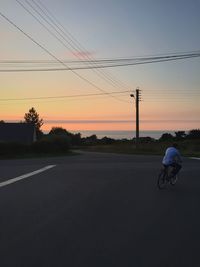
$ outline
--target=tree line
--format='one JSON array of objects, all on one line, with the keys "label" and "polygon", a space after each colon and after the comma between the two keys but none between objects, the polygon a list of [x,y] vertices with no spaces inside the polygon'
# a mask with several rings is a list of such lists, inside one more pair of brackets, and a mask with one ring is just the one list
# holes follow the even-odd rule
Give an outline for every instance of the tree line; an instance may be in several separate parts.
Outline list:
[{"label": "tree line", "polygon": [[[21,123],[31,123],[35,125],[37,141],[27,148],[34,152],[43,152],[47,153],[52,152],[64,152],[68,151],[72,147],[80,146],[101,145],[106,145],[119,143],[125,143],[134,142],[134,137],[132,140],[124,139],[117,140],[112,138],[106,137],[106,136],[100,139],[94,134],[88,137],[82,137],[80,133],[74,134],[61,127],[53,127],[48,134],[44,134],[41,129],[41,128],[44,123],[43,119],[40,116],[36,111],[33,106],[24,116],[24,121],[21,121]],[[200,139],[200,129],[193,129],[187,132],[183,131],[176,131],[173,136],[171,133],[164,133],[157,141],[153,138],[149,137],[140,137],[140,143],[166,142],[175,141],[189,140],[194,139]],[[10,146],[10,150],[20,150],[19,145],[15,144],[16,145]],[[1,151],[6,150],[5,144],[1,144]],[[0,123],[5,123],[1,119]],[[23,149],[27,149],[26,145]]]},{"label": "tree line", "polygon": [[162,134],[162,135],[159,140],[161,141],[165,141],[176,140],[178,141],[186,139],[200,139],[200,129],[193,129],[187,132],[189,133],[186,133],[186,131],[179,131],[175,132],[175,135],[169,134],[171,133],[166,133]]}]

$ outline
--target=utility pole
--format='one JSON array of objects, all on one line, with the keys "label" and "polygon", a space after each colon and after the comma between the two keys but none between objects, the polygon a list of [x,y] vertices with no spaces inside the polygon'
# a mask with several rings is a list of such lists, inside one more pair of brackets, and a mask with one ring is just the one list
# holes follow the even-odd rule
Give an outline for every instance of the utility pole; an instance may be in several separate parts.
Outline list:
[{"label": "utility pole", "polygon": [[139,103],[141,100],[141,90],[138,88],[136,88],[136,93],[134,97],[134,94],[131,94],[130,96],[135,98],[136,114],[136,148],[138,148],[139,142]]}]

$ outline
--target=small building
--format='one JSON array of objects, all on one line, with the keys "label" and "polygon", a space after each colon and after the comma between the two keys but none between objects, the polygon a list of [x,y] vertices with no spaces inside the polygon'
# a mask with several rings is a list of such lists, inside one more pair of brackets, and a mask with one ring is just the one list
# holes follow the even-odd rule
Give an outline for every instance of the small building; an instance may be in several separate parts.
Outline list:
[{"label": "small building", "polygon": [[30,123],[6,123],[2,122],[1,124],[0,122],[0,142],[16,142],[26,144],[30,144],[36,141],[36,132],[34,124]]}]

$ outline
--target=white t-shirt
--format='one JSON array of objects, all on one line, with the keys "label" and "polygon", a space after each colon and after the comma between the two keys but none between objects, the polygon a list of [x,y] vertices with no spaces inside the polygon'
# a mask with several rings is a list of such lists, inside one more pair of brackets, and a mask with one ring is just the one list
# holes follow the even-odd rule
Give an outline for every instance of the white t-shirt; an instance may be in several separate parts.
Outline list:
[{"label": "white t-shirt", "polygon": [[165,155],[162,162],[165,165],[169,165],[175,162],[180,163],[181,161],[181,157],[179,151],[174,147],[171,147],[167,148],[167,149],[165,153]]}]

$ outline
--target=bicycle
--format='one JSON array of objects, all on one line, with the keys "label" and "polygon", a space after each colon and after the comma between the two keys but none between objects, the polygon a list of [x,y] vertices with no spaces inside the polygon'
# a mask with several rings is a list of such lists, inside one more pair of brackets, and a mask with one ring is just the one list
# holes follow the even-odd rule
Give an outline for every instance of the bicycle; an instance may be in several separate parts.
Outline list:
[{"label": "bicycle", "polygon": [[159,174],[157,182],[157,185],[159,189],[163,189],[165,188],[167,184],[171,184],[173,186],[175,185],[178,179],[178,174],[174,175],[173,176],[173,172],[175,168],[175,167],[170,165],[168,166],[163,166],[163,168],[162,168],[160,173]]}]

